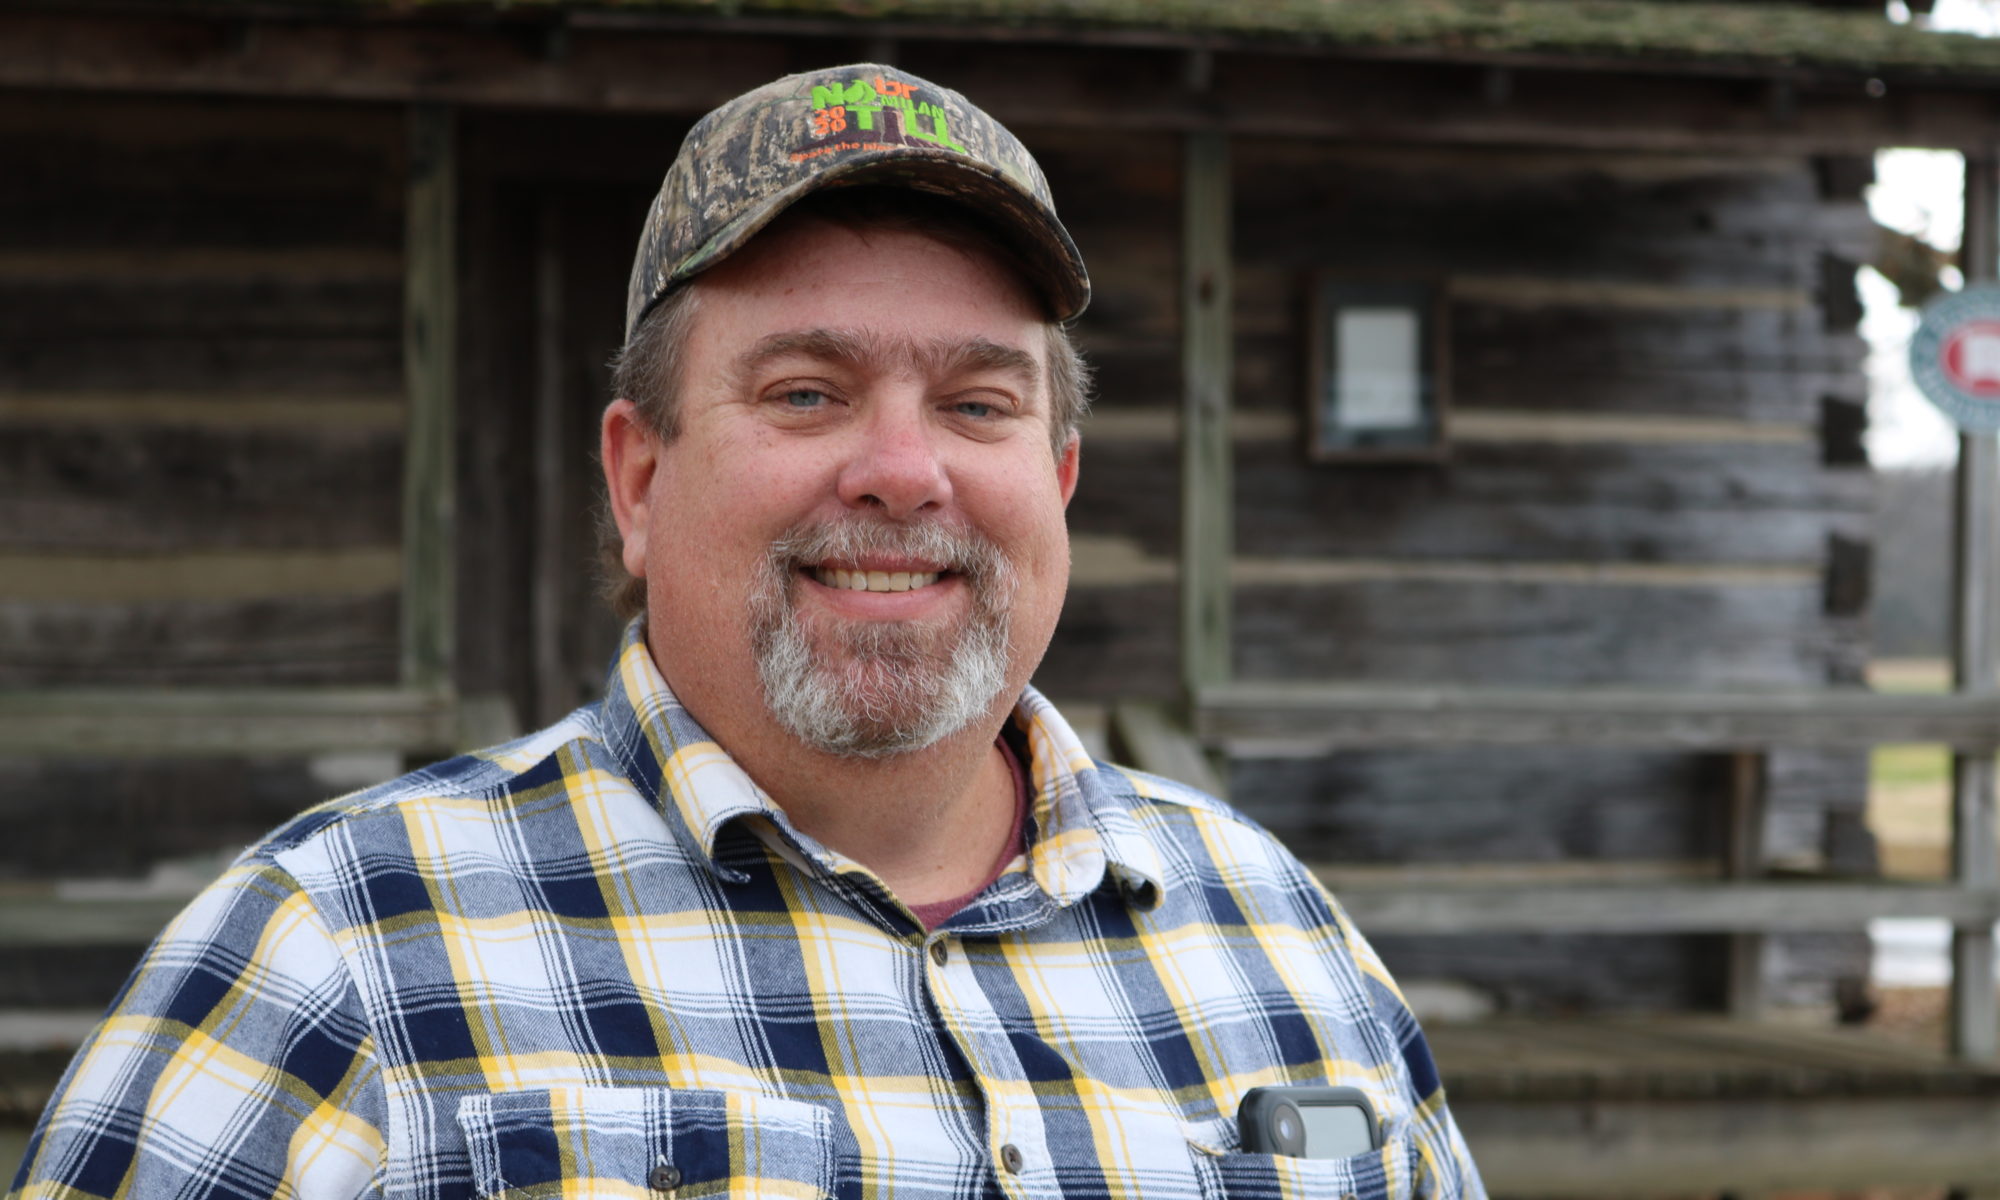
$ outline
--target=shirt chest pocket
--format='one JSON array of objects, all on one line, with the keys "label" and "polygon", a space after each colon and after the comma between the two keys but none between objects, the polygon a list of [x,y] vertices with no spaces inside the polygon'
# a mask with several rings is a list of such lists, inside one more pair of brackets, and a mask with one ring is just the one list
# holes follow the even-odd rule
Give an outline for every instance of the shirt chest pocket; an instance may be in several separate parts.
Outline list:
[{"label": "shirt chest pocket", "polygon": [[1208,1159],[1215,1176],[1207,1194],[1227,1200],[1399,1200],[1414,1195],[1419,1158],[1406,1137],[1391,1137],[1380,1149],[1342,1159],[1316,1159],[1244,1153],[1219,1154]]},{"label": "shirt chest pocket", "polygon": [[818,1105],[749,1093],[658,1088],[574,1087],[475,1095],[462,1100],[456,1117],[469,1146],[477,1195],[492,1200],[532,1200],[543,1197],[633,1198],[687,1200],[715,1196],[816,1200],[832,1195],[836,1143],[831,1112]]}]

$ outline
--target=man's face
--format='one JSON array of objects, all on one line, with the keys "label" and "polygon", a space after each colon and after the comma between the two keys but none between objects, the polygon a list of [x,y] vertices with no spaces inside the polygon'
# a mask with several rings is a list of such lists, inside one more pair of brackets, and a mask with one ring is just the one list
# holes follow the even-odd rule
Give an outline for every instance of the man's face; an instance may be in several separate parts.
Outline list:
[{"label": "man's face", "polygon": [[648,643],[675,693],[706,721],[758,704],[792,735],[825,752],[878,756],[927,746],[1010,703],[1045,652],[1069,576],[1064,509],[1076,483],[1076,447],[1051,455],[1045,326],[1015,276],[985,255],[905,232],[859,231],[805,217],[781,223],[701,279],[680,393],[680,435],[657,454],[625,530],[625,565],[648,579]]}]

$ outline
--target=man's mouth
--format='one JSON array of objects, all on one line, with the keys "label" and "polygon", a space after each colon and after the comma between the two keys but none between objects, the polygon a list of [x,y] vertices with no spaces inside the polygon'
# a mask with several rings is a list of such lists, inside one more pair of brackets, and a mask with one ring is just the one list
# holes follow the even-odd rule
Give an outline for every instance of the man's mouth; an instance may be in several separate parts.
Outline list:
[{"label": "man's mouth", "polygon": [[837,589],[876,592],[901,592],[929,586],[940,578],[941,572],[881,571],[826,567],[811,567],[813,578],[822,585]]}]

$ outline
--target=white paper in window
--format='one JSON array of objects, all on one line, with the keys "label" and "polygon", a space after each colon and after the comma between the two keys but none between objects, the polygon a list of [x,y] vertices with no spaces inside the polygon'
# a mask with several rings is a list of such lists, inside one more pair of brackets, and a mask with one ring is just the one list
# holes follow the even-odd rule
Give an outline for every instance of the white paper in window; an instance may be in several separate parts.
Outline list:
[{"label": "white paper in window", "polygon": [[1422,425],[1420,396],[1419,327],[1417,313],[1408,309],[1352,307],[1339,310],[1336,326],[1338,425],[1349,430],[1410,429]]}]

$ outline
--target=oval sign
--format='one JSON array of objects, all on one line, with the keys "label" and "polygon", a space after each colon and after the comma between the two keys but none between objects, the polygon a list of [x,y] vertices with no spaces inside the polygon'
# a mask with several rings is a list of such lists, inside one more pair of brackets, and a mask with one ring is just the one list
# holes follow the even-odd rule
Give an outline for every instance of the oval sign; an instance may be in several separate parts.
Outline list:
[{"label": "oval sign", "polygon": [[2000,285],[1980,284],[1940,296],[1926,305],[1910,346],[1911,371],[1919,390],[1962,431],[1985,433],[2000,431]]}]

